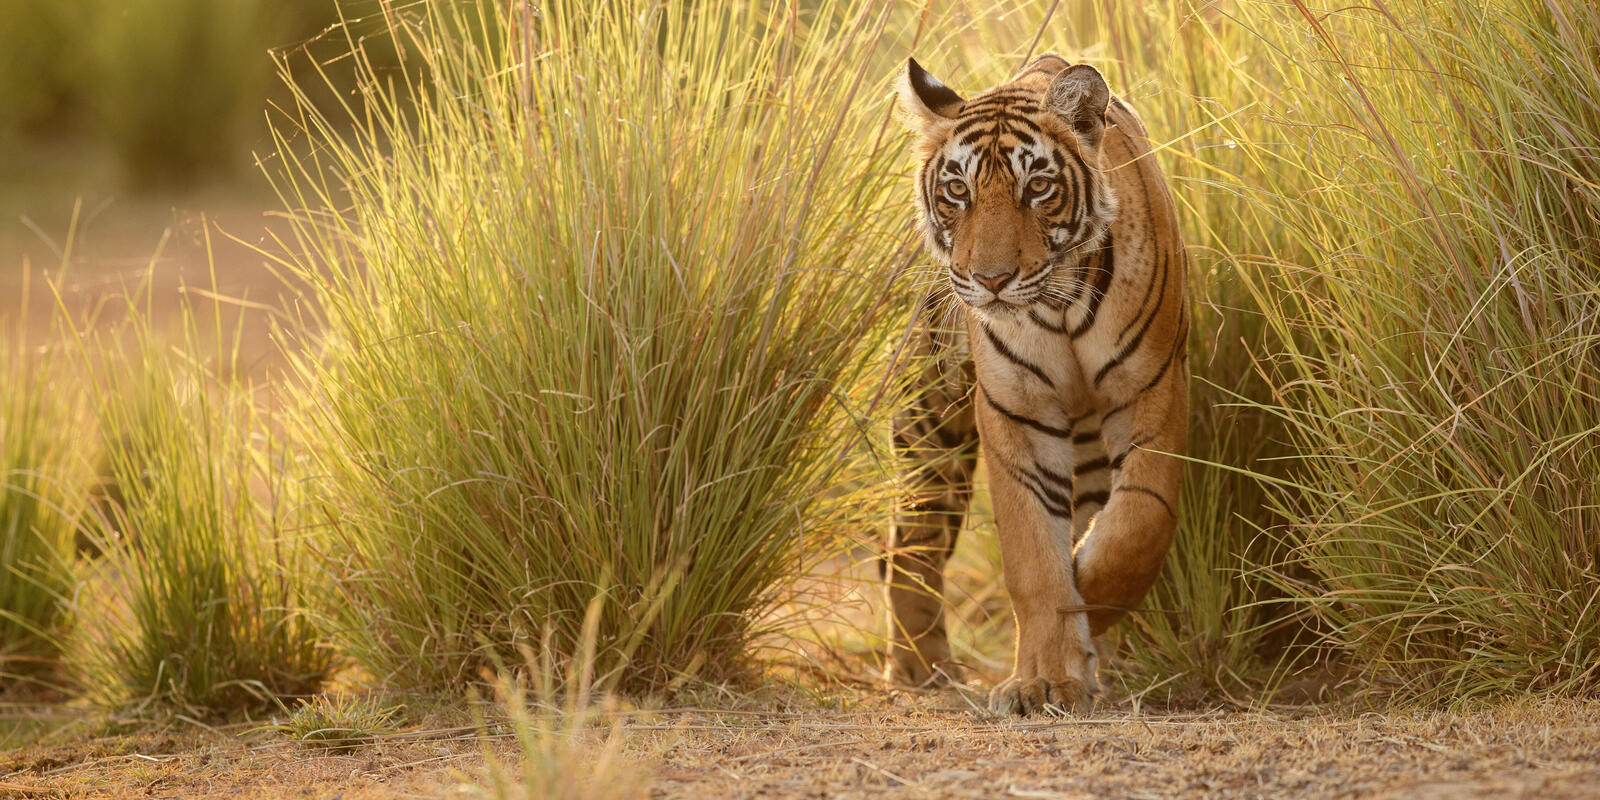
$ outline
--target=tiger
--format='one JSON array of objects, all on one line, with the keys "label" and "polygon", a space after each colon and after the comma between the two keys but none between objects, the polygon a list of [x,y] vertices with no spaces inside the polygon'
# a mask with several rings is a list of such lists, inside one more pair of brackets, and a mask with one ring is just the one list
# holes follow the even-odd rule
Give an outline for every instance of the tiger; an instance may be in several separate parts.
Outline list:
[{"label": "tiger", "polygon": [[1188,410],[1186,255],[1172,193],[1155,159],[1142,121],[1094,68],[1048,53],[1031,61],[1009,82],[966,100],[909,58],[898,95],[921,161],[916,183],[917,229],[939,274],[914,327],[910,400],[894,414],[893,447],[902,462],[902,487],[884,563],[890,620],[885,676],[898,683],[927,685],[956,679],[944,619],[943,572],[970,502],[975,458],[982,443],[1002,567],[1016,628],[1013,673],[988,694],[994,713],[1079,712],[1091,709],[1098,691],[1095,638],[1136,606],[1159,574],[1177,528]]}]

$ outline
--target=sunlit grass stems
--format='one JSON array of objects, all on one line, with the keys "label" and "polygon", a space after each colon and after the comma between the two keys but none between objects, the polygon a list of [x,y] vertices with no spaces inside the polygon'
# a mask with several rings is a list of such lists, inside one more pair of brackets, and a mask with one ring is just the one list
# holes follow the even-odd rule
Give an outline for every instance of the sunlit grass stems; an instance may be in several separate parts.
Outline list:
[{"label": "sunlit grass stems", "polygon": [[[1401,2],[1328,14],[1297,5],[1240,4],[1222,15],[1199,8],[1130,12],[1117,29],[1153,32],[1111,42],[1125,64],[1139,63],[1170,99],[1133,100],[1146,115],[1190,122],[1152,129],[1199,132],[1172,148],[1180,194],[1190,205],[1191,258],[1206,286],[1194,329],[1207,335],[1192,351],[1198,394],[1195,456],[1217,463],[1189,485],[1183,531],[1153,604],[1184,611],[1155,623],[1157,636],[1133,643],[1134,657],[1150,666],[1192,664],[1208,673],[1292,663],[1265,633],[1273,627],[1348,665],[1361,687],[1409,701],[1450,702],[1507,694],[1594,691],[1600,634],[1600,556],[1591,533],[1600,522],[1600,385],[1595,358],[1600,338],[1600,176],[1592,150],[1600,135],[1600,73],[1587,55],[1600,43],[1600,13],[1590,6],[1535,0],[1454,0],[1444,3]],[[1221,639],[1187,623],[1232,618]],[[1192,580],[1208,562],[1234,586]],[[1241,491],[1266,502],[1276,520],[1240,503]],[[1225,645],[1195,662],[1197,640]],[[1219,618],[1215,598],[1236,603]]]},{"label": "sunlit grass stems", "polygon": [[88,475],[80,444],[90,423],[82,396],[71,390],[67,376],[26,347],[26,336],[20,333],[0,342],[0,688],[26,683],[56,684],[58,677],[58,659],[69,621],[64,602],[71,593],[74,532],[87,495]]},{"label": "sunlit grass stems", "polygon": [[319,147],[279,181],[304,251],[298,265],[321,315],[322,348],[299,363],[301,433],[318,458],[328,572],[336,578],[329,629],[378,680],[393,686],[452,686],[475,680],[492,663],[519,663],[519,644],[570,659],[590,603],[600,598],[594,664],[600,686],[649,691],[686,679],[739,676],[763,619],[833,540],[835,512],[860,512],[836,492],[852,462],[839,456],[860,432],[844,390],[867,377],[880,326],[902,324],[904,309],[886,293],[909,253],[900,195],[903,148],[888,118],[886,78],[897,55],[874,58],[878,18],[871,3],[698,5],[691,14],[654,2],[558,0],[535,5],[419,3],[391,16],[394,35],[415,39],[402,76],[367,72],[350,120],[323,118],[305,105],[278,123],[287,153],[303,127]]},{"label": "sunlit grass stems", "polygon": [[[1458,0],[1425,15],[1422,7],[1303,22],[1317,59],[1281,68],[1286,96],[1324,96],[1331,127],[1298,141],[1324,184],[1312,203],[1279,203],[1273,212],[1288,226],[1308,232],[1308,272],[1262,286],[1289,299],[1263,302],[1274,325],[1303,344],[1280,354],[1285,376],[1274,410],[1289,423],[1301,456],[1293,474],[1304,490],[1286,496],[1282,510],[1295,524],[1293,563],[1315,578],[1284,583],[1328,629],[1327,639],[1378,687],[1414,699],[1455,702],[1510,694],[1593,691],[1600,686],[1600,480],[1600,161],[1593,156],[1600,137],[1600,71],[1591,55],[1600,47],[1600,10],[1591,5],[1525,0],[1486,3]],[[1355,65],[1381,62],[1394,71],[1372,72]]]},{"label": "sunlit grass stems", "polygon": [[271,699],[313,693],[330,668],[331,656],[302,607],[312,598],[298,497],[299,464],[280,438],[261,393],[232,377],[237,356],[225,343],[237,340],[237,331],[198,332],[195,312],[184,306],[177,342],[160,340],[135,300],[128,301],[128,322],[112,335],[80,346],[98,402],[108,478],[114,486],[90,526],[103,556],[83,567],[85,584],[75,598],[82,629],[73,658],[86,694],[97,703],[215,715],[268,705]]}]

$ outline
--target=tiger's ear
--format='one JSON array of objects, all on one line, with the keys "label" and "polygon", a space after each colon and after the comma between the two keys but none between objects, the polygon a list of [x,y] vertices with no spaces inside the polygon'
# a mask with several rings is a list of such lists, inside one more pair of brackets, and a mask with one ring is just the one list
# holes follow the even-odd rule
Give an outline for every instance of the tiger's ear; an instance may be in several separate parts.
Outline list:
[{"label": "tiger's ear", "polygon": [[900,86],[900,104],[914,126],[925,132],[936,124],[953,120],[959,111],[963,99],[943,83],[928,73],[913,59],[908,58],[906,72]]},{"label": "tiger's ear", "polygon": [[1044,106],[1065,119],[1079,136],[1092,146],[1098,146],[1105,130],[1105,112],[1110,100],[1109,88],[1101,74],[1093,67],[1086,64],[1079,64],[1067,68],[1056,75],[1044,97]]}]

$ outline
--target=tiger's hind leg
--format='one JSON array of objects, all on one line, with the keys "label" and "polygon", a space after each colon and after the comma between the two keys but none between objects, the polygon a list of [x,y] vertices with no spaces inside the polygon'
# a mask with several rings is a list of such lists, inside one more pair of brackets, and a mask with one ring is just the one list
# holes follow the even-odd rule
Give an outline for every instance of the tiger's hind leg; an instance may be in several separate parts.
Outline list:
[{"label": "tiger's hind leg", "polygon": [[889,644],[885,675],[890,681],[918,686],[944,682],[959,677],[951,658],[945,623],[944,568],[954,548],[970,499],[977,449],[977,434],[971,398],[971,363],[964,347],[964,332],[929,323],[915,332],[911,401],[894,418],[894,448],[901,461],[901,492],[883,566],[889,610]]}]

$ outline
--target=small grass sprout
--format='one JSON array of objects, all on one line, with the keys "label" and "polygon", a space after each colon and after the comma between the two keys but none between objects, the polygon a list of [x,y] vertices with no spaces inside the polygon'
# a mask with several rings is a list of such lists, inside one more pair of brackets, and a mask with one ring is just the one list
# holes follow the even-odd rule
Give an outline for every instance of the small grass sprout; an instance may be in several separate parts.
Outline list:
[{"label": "small grass sprout", "polygon": [[337,751],[348,750],[376,741],[381,736],[397,732],[405,708],[399,705],[388,705],[373,697],[345,694],[340,696],[318,695],[295,708],[285,723],[276,728],[305,747]]}]

